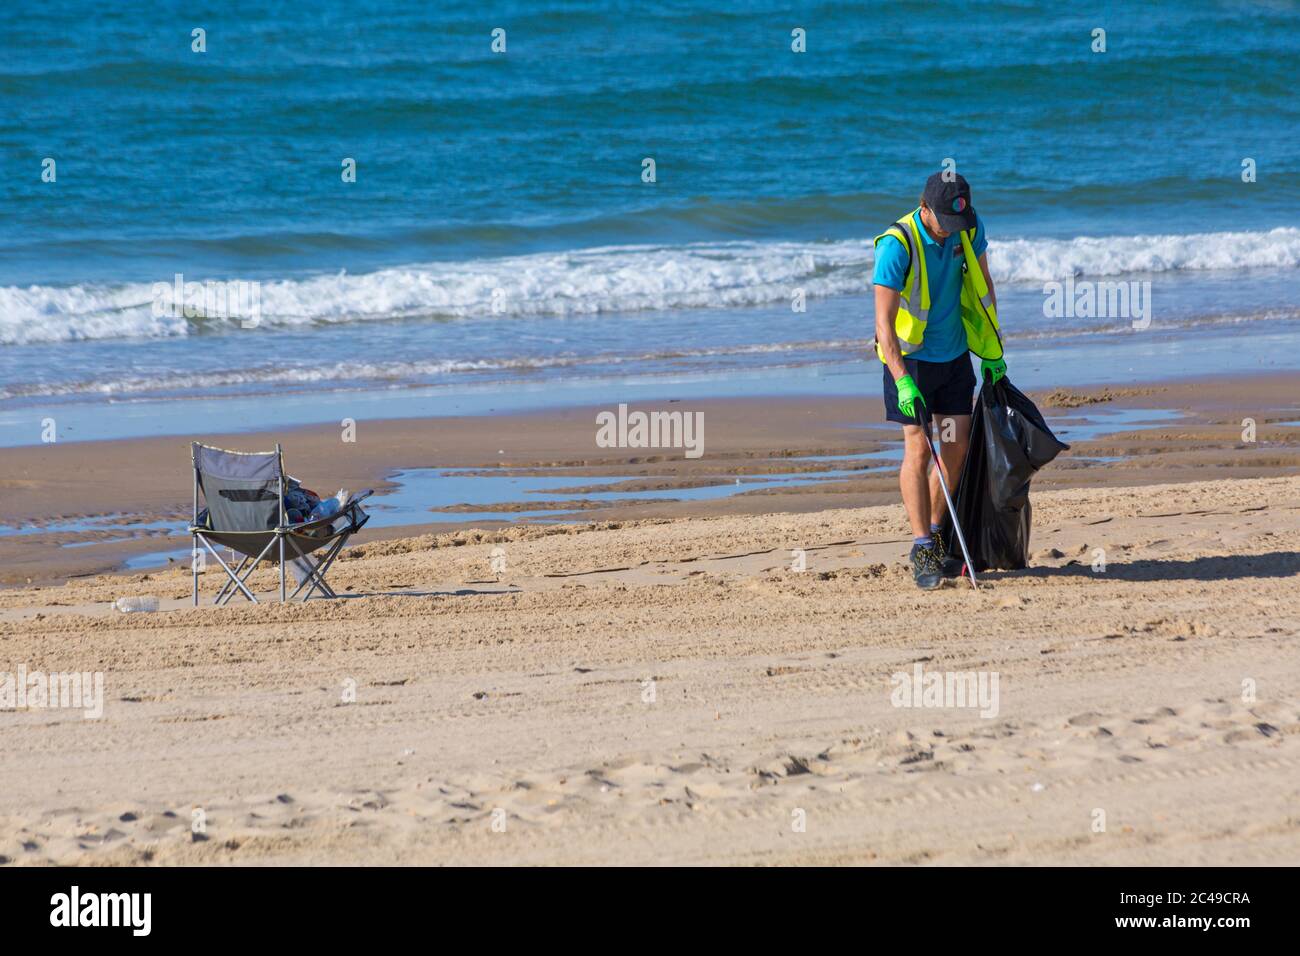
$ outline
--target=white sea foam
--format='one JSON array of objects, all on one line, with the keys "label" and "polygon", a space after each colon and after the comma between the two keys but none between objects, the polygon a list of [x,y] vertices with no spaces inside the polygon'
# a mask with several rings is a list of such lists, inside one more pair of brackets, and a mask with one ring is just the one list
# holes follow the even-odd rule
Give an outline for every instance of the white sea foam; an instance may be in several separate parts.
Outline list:
[{"label": "white sea foam", "polygon": [[1078,237],[1066,240],[1026,239],[990,242],[995,281],[1044,282],[1074,276],[1109,276],[1146,273],[1155,274],[1178,271],[1236,270],[1250,268],[1294,269],[1300,266],[1300,228],[1278,228],[1268,231],[1110,237]]},{"label": "white sea foam", "polygon": [[102,378],[55,382],[14,383],[0,388],[0,400],[91,395],[112,399],[151,393],[200,394],[213,389],[236,388],[289,388],[356,382],[369,387],[433,381],[459,373],[527,374],[552,369],[637,365],[670,359],[698,359],[774,355],[779,363],[781,354],[796,352],[830,352],[866,347],[866,340],[827,340],[753,344],[694,349],[674,349],[622,354],[601,353],[583,356],[527,357],[478,360],[334,362],[315,365],[288,366],[278,363],[243,368],[151,374],[115,373]]},{"label": "white sea foam", "polygon": [[[318,324],[420,317],[466,319],[517,316],[555,316],[671,309],[739,307],[788,301],[798,288],[810,299],[866,292],[873,257],[870,239],[819,243],[744,242],[656,246],[627,246],[398,267],[357,275],[342,273],[261,282],[261,329],[306,327]],[[992,241],[989,258],[997,281],[1035,283],[1069,276],[1300,267],[1300,228],[1282,228],[1256,232]],[[14,344],[111,338],[188,336],[203,330],[238,325],[234,320],[154,316],[154,282],[117,285],[0,287],[0,344]],[[170,287],[171,274],[157,279]]]}]

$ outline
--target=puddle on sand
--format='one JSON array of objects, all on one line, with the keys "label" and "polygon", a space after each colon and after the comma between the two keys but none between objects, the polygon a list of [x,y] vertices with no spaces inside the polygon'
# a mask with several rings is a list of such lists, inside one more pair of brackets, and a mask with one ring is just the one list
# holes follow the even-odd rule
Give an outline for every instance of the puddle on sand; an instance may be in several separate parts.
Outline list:
[{"label": "puddle on sand", "polygon": [[[821,455],[752,461],[764,464],[828,465],[825,470],[717,476],[717,483],[697,486],[647,489],[619,489],[618,484],[653,479],[653,475],[590,476],[556,469],[545,475],[494,474],[484,469],[408,469],[389,476],[398,486],[366,502],[371,527],[377,528],[440,522],[511,522],[524,519],[534,522],[581,521],[584,511],[553,506],[558,502],[618,503],[624,501],[703,501],[723,499],[743,492],[781,487],[792,488],[830,481],[840,481],[890,470],[902,455],[901,442],[888,441],[889,447],[871,454]],[[1088,408],[1046,417],[1056,434],[1065,442],[1087,441],[1115,433],[1158,427],[1183,417],[1177,410]],[[0,535],[61,531],[107,530],[106,522],[121,520],[120,516],[69,521],[40,528],[0,529]],[[144,570],[191,559],[189,548],[136,555],[123,562],[127,569]],[[124,530],[176,529],[182,522],[146,522],[120,527]],[[474,511],[437,511],[466,503],[482,507]],[[834,466],[863,463],[873,460],[892,464],[852,468]],[[538,508],[515,510],[504,507],[536,500]],[[864,426],[893,434],[893,426]],[[1101,463],[1121,459],[1112,457],[1084,459]],[[572,488],[582,488],[582,493],[565,493]]]},{"label": "puddle on sand", "polygon": [[[1047,416],[1047,420],[1057,437],[1068,443],[1087,441],[1122,432],[1150,429],[1181,419],[1184,415],[1176,410],[1160,409],[1090,409],[1076,410],[1074,414]],[[1124,460],[1124,456],[1094,456],[1074,455],[1071,460],[1103,464],[1117,463]]]},{"label": "puddle on sand", "polygon": [[[377,528],[443,522],[510,522],[521,519],[543,522],[571,521],[582,518],[583,510],[548,507],[518,510],[503,508],[536,499],[539,506],[557,502],[583,502],[616,504],[621,501],[712,501],[759,488],[788,487],[843,480],[893,469],[893,463],[864,467],[830,467],[818,471],[722,476],[702,476],[716,484],[641,490],[616,488],[620,483],[648,481],[661,476],[647,475],[595,476],[557,469],[546,475],[493,474],[482,469],[410,469],[388,476],[398,486],[365,502],[370,519],[367,527]],[[755,459],[754,463],[833,464],[898,461],[902,454],[901,447],[864,454]],[[123,562],[127,570],[145,570],[166,565],[169,558],[176,562],[189,562],[189,548],[131,556]],[[485,507],[480,511],[439,511],[467,503]],[[564,493],[579,487],[582,493]]]},{"label": "puddle on sand", "polygon": [[[595,476],[571,473],[540,475],[491,474],[479,469],[410,469],[390,476],[400,486],[377,502],[371,512],[380,526],[436,521],[571,520],[582,511],[552,506],[533,510],[493,509],[492,505],[513,505],[534,500],[540,505],[569,502],[609,504],[625,501],[663,502],[716,500],[745,492],[776,487],[791,487],[842,480],[888,470],[891,464],[854,468],[826,468],[822,470],[702,477],[714,483],[679,487],[644,489],[619,489],[618,484],[654,480],[654,475]],[[825,464],[897,459],[898,449],[881,453],[754,460],[765,463],[784,462],[803,464]],[[467,503],[485,507],[480,511],[441,511]],[[580,488],[581,492],[565,493]]]},{"label": "puddle on sand", "polygon": [[[124,537],[104,540],[127,540],[134,532],[148,530],[174,530],[178,523],[185,522],[186,518],[152,520],[143,520],[142,516],[116,514],[93,516],[60,520],[41,525],[0,525],[0,536],[24,536],[37,534],[80,533],[95,531],[119,531],[124,533]],[[99,542],[80,542],[86,544]]]},{"label": "puddle on sand", "polygon": [[189,547],[179,550],[160,552],[151,552],[128,557],[122,563],[122,567],[127,570],[144,570],[155,569],[168,564],[170,560],[180,564],[184,564],[188,570],[191,557],[191,551]]},{"label": "puddle on sand", "polygon": [[[1048,423],[1058,438],[1068,443],[1093,440],[1116,433],[1160,427],[1183,418],[1183,413],[1169,409],[1111,409],[1096,408],[1084,410],[1074,410],[1072,414],[1046,416]],[[1109,458],[1097,460],[1120,460]]]}]

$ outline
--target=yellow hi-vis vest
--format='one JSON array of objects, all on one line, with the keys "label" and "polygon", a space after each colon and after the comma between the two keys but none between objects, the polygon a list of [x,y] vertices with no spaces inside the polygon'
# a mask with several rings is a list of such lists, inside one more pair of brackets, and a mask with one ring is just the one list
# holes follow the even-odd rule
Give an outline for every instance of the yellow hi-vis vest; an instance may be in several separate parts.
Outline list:
[{"label": "yellow hi-vis vest", "polygon": [[[931,303],[923,241],[915,217],[915,209],[873,240],[876,247],[885,236],[893,236],[902,243],[910,256],[894,330],[904,356],[921,349]],[[971,229],[959,233],[964,255],[960,304],[960,314],[966,333],[969,350],[982,359],[996,360],[1004,357],[996,310],[972,243],[976,229]],[[877,341],[876,352],[883,363],[885,355]]]}]

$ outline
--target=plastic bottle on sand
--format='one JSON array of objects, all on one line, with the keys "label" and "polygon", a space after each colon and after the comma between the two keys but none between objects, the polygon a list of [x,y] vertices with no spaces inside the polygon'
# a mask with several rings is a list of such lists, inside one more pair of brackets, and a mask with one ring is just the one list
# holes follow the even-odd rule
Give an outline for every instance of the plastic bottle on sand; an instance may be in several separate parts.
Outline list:
[{"label": "plastic bottle on sand", "polygon": [[118,598],[114,606],[123,613],[142,612],[156,612],[159,608],[159,599],[154,596],[134,596]]}]

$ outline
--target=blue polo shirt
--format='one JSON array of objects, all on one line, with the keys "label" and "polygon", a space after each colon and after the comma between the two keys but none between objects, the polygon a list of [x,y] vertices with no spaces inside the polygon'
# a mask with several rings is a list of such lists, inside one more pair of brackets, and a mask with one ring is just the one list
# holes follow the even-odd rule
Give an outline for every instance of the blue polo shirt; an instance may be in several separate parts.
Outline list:
[{"label": "blue polo shirt", "polygon": [[[906,357],[936,363],[952,361],[968,351],[966,335],[960,316],[961,271],[963,256],[960,235],[955,232],[940,244],[931,238],[921,221],[918,210],[913,216],[922,239],[931,303],[931,307],[921,348]],[[873,283],[902,291],[909,261],[906,247],[896,237],[888,236],[876,245]],[[977,214],[976,230],[972,246],[977,258],[988,248],[983,221]]]}]

